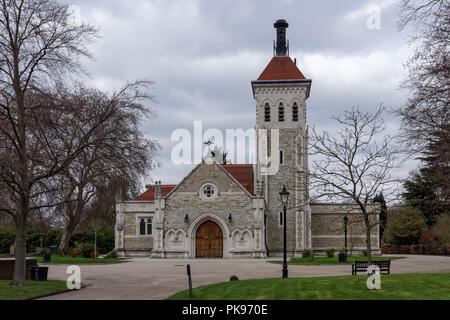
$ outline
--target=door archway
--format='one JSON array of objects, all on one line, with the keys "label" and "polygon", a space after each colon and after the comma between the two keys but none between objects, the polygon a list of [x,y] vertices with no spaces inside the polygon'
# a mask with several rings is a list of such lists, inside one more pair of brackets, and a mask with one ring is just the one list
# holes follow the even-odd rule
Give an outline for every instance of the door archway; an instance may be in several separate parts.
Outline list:
[{"label": "door archway", "polygon": [[223,258],[223,234],[222,230],[219,225],[212,221],[208,220],[198,227],[196,234],[196,258]]}]

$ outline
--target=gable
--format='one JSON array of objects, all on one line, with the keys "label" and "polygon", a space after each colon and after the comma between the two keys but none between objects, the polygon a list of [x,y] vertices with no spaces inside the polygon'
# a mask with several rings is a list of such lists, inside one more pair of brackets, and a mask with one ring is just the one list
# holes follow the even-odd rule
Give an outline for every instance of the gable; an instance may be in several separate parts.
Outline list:
[{"label": "gable", "polygon": [[[162,185],[161,187],[162,197],[168,197],[173,191],[186,192],[197,192],[204,183],[215,183],[221,192],[239,192],[243,191],[252,196],[254,195],[254,180],[253,165],[249,164],[239,165],[221,165],[217,163],[212,165],[202,164],[198,165],[188,176],[187,175],[179,185]],[[136,201],[155,201],[155,185],[137,198]]]},{"label": "gable", "polygon": [[[203,163],[195,168],[176,188],[172,190],[168,196],[169,197],[176,192],[198,192],[204,184],[211,183],[215,185],[219,190],[219,192],[233,192],[237,193],[241,192],[247,194],[249,197],[254,195],[248,190],[253,188],[253,184],[249,182],[249,179],[247,175],[243,174],[245,171],[249,172],[249,169],[239,168],[236,170],[231,170],[237,177],[242,178],[246,176],[245,181],[246,186],[241,185],[238,180],[221,165],[217,163],[210,165]],[[252,169],[252,175],[253,173],[253,167]]]}]

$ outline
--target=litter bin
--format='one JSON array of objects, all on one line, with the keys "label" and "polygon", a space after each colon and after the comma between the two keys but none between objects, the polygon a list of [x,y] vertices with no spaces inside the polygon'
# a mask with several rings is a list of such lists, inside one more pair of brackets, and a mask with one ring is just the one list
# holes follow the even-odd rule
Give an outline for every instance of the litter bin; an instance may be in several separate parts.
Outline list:
[{"label": "litter bin", "polygon": [[347,262],[348,258],[348,255],[346,254],[340,254],[338,255],[339,261],[339,263],[343,263]]},{"label": "litter bin", "polygon": [[44,253],[43,255],[43,259],[44,263],[48,263],[51,262],[51,254],[49,253]]},{"label": "litter bin", "polygon": [[47,281],[48,275],[48,267],[35,267],[36,273],[35,271],[36,280],[39,281]]},{"label": "litter bin", "polygon": [[29,280],[35,281],[36,279],[36,272],[37,266],[31,266],[29,272]]}]

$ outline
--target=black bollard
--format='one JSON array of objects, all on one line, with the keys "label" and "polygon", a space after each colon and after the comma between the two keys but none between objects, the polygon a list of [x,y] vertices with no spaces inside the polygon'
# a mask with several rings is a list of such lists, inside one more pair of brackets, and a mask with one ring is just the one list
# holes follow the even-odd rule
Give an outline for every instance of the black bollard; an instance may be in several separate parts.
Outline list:
[{"label": "black bollard", "polygon": [[192,297],[192,284],[191,269],[190,265],[187,265],[187,271],[189,286],[189,293],[191,299]]}]

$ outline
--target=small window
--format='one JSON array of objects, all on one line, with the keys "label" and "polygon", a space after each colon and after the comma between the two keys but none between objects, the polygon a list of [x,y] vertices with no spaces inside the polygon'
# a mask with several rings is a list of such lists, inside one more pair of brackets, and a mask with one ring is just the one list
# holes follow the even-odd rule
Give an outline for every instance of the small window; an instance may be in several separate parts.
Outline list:
[{"label": "small window", "polygon": [[270,122],[271,120],[271,114],[270,105],[267,103],[265,106],[264,110],[265,122]]},{"label": "small window", "polygon": [[152,235],[152,218],[149,218],[147,221],[147,235]]},{"label": "small window", "polygon": [[217,187],[212,184],[206,184],[202,186],[199,192],[199,195],[202,200],[206,200],[207,201],[216,199],[219,195],[219,191],[218,191]]},{"label": "small window", "polygon": [[283,103],[280,103],[279,108],[279,122],[284,122],[285,120],[285,109]]},{"label": "small window", "polygon": [[207,198],[211,198],[215,195],[215,191],[211,186],[207,186],[204,190],[204,194]]},{"label": "small window", "polygon": [[299,120],[299,109],[297,103],[294,103],[293,108],[293,122],[298,122]]},{"label": "small window", "polygon": [[140,221],[140,235],[142,236],[146,235],[146,226],[145,221],[146,220],[142,219]]},{"label": "small window", "polygon": [[279,216],[280,226],[283,226],[283,212],[280,212],[280,218]]},{"label": "small window", "polygon": [[283,164],[284,162],[284,154],[282,150],[280,150],[280,164]]}]

